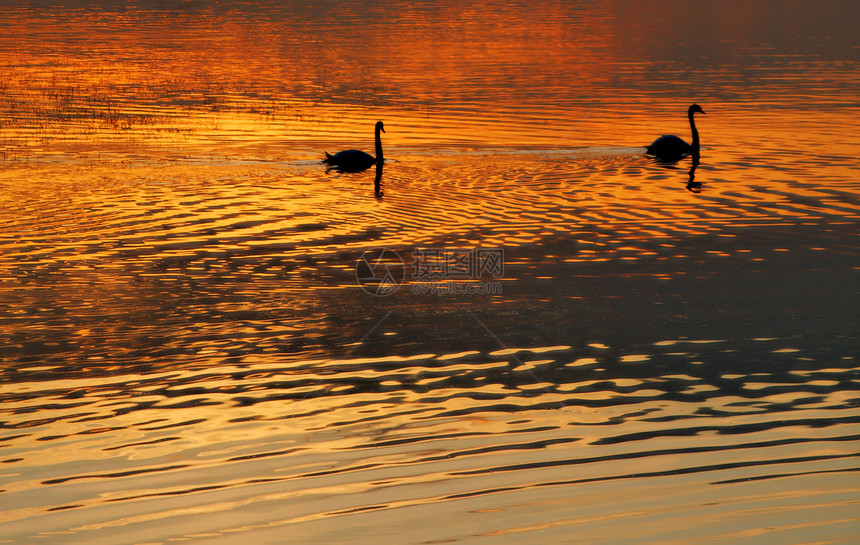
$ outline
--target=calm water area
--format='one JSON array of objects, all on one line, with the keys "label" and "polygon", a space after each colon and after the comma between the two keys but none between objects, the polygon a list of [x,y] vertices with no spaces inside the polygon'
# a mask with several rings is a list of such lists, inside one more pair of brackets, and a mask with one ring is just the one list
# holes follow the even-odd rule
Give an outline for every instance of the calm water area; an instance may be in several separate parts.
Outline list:
[{"label": "calm water area", "polygon": [[[115,544],[848,544],[860,542],[860,281],[860,3],[853,1],[476,1],[215,2],[130,0],[125,2],[0,1],[0,543]],[[644,146],[665,133],[691,140],[686,108],[698,102],[701,157],[665,164],[646,156]],[[374,123],[383,121],[384,166],[348,174],[321,165],[324,153],[353,148],[374,152]]]}]

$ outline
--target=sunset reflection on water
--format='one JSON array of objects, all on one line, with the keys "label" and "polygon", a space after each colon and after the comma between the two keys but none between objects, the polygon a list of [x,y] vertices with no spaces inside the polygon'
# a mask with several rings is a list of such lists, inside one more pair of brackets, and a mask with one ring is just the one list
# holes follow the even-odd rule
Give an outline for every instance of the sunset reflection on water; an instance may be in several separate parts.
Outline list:
[{"label": "sunset reflection on water", "polygon": [[[858,85],[855,2],[788,6],[770,1],[734,3],[610,2],[451,3],[447,2],[254,3],[137,2],[71,7],[0,6],[0,344],[0,461],[3,465],[0,542],[117,543],[216,542],[377,543],[479,542],[530,543],[692,542],[849,543],[856,530],[857,349]],[[499,275],[456,278],[457,285],[498,283],[498,292],[441,293],[411,267],[421,249],[494,249],[505,257]],[[703,104],[701,158],[690,186],[691,158],[663,165],[646,156],[644,146],[663,133],[690,139],[687,106]],[[356,263],[365,250],[385,248],[404,262],[404,281],[386,297],[372,297],[357,282]],[[343,174],[320,165],[323,153],[355,148],[373,152],[373,126],[384,120],[385,169]]]}]

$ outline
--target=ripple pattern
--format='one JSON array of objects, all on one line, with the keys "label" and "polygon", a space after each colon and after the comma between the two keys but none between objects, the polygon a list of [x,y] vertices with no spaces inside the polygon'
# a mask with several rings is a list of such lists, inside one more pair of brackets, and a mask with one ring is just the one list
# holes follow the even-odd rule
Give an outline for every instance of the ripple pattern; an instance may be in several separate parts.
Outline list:
[{"label": "ripple pattern", "polygon": [[[332,10],[322,4],[129,2],[119,6],[0,6],[0,405],[0,543],[489,543],[855,543],[857,534],[858,356],[858,152],[856,7],[849,3],[772,5],[767,1],[716,11],[706,3],[684,3],[672,11],[612,3],[367,3],[344,1]],[[432,289],[413,269],[420,248],[503,251],[499,273],[450,283],[455,287],[495,286],[493,290]],[[654,164],[640,147],[663,132],[687,136],[683,109],[692,99],[705,105],[700,163]],[[370,249],[388,249],[402,259],[404,282],[385,297],[373,297],[360,287],[355,264]],[[372,148],[372,125],[381,118],[386,126],[384,172],[330,173],[319,163],[324,151]],[[788,32],[772,32],[775,11]]]}]

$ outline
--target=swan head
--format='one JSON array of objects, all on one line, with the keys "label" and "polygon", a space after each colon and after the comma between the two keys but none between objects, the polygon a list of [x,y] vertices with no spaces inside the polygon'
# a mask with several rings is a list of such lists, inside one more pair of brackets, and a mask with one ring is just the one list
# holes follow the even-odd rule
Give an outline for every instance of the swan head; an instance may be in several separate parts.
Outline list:
[{"label": "swan head", "polygon": [[700,113],[704,115],[705,115],[705,113],[701,107],[697,104],[693,104],[689,107],[688,112],[688,114],[691,115],[695,113]]},{"label": "swan head", "polygon": [[375,130],[378,131],[385,132],[383,123],[382,121],[378,121],[375,126]]}]

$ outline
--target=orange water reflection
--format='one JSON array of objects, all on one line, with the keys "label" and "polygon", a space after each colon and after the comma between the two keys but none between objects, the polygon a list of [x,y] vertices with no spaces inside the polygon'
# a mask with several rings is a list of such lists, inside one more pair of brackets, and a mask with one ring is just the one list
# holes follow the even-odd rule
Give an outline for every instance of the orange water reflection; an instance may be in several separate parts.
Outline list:
[{"label": "orange water reflection", "polygon": [[[0,513],[13,539],[66,536],[97,542],[215,539],[266,542],[288,525],[296,539],[331,542],[394,525],[417,543],[514,534],[535,543],[565,540],[572,524],[597,543],[639,533],[647,518],[655,541],[691,540],[785,527],[786,512],[837,541],[857,492],[845,483],[854,468],[856,343],[847,328],[857,313],[850,288],[856,263],[858,118],[854,3],[818,5],[672,3],[668,12],[623,2],[442,3],[239,4],[128,2],[120,8],[0,7],[0,226],[0,338],[4,492],[11,504]],[[505,249],[501,294],[448,298],[412,293],[413,278],[389,298],[371,298],[357,286],[353,264],[365,248],[391,247],[406,259],[419,246]],[[691,160],[657,166],[640,147],[664,132],[689,137],[684,111],[693,100],[705,106],[696,192],[689,191]],[[372,151],[374,122],[385,120],[386,169],[355,174],[326,173],[321,154],[353,147]]]},{"label": "orange water reflection", "polygon": [[688,101],[706,102],[715,120],[706,122],[705,144],[714,148],[759,147],[760,131],[791,149],[801,133],[805,150],[825,145],[834,153],[857,153],[853,118],[826,107],[840,104],[856,109],[857,71],[846,70],[845,48],[854,39],[846,25],[828,27],[831,48],[793,55],[814,33],[814,22],[798,21],[795,35],[773,35],[757,48],[767,7],[715,11],[706,6],[685,6],[665,19],[630,6],[596,5],[482,6],[456,7],[444,2],[432,8],[424,5],[375,6],[368,23],[359,25],[324,13],[264,4],[258,11],[213,9],[192,12],[80,10],[54,12],[8,8],[0,64],[6,89],[0,109],[12,115],[2,128],[8,156],[48,151],[73,153],[125,143],[200,150],[227,155],[279,156],[323,142],[354,144],[366,141],[367,125],[382,117],[396,129],[387,134],[388,145],[497,145],[566,147],[643,145],[661,131],[687,132],[682,113]]}]

